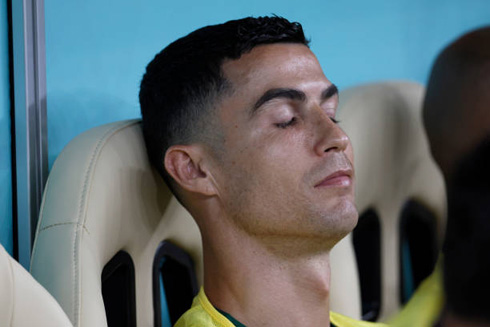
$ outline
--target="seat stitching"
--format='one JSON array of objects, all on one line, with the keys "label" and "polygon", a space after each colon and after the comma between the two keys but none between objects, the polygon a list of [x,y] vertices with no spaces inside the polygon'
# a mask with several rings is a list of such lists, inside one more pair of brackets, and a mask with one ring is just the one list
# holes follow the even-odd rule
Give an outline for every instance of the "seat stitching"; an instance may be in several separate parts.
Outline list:
[{"label": "seat stitching", "polygon": [[69,225],[75,225],[78,227],[82,227],[90,236],[90,233],[86,227],[82,224],[73,222],[68,222],[64,223],[57,223],[46,226],[39,230],[38,234],[39,234],[44,231],[51,228],[60,226]]},{"label": "seat stitching", "polygon": [[77,260],[79,248],[78,249],[79,239],[79,227],[82,226],[86,230],[84,220],[82,224],[78,223],[83,216],[86,203],[88,185],[93,173],[93,167],[95,164],[95,160],[98,156],[102,147],[113,134],[118,131],[140,122],[137,121],[133,121],[122,126],[118,125],[104,133],[97,143],[92,153],[89,164],[85,172],[85,177],[79,204],[75,234],[73,245],[73,263],[74,271],[73,269],[74,287],[74,295],[73,308],[74,320],[77,326],[80,324],[79,310],[78,310],[81,294],[76,294],[79,282],[79,278]]}]

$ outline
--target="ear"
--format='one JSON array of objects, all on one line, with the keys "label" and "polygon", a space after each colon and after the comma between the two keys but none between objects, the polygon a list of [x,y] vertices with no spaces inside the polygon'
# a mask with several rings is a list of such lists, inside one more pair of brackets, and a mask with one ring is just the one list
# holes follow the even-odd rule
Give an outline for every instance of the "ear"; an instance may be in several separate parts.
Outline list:
[{"label": "ear", "polygon": [[187,191],[204,195],[211,196],[216,194],[216,190],[213,179],[204,163],[206,158],[204,150],[203,148],[197,145],[176,145],[170,147],[165,154],[164,163],[165,169],[180,186]]}]

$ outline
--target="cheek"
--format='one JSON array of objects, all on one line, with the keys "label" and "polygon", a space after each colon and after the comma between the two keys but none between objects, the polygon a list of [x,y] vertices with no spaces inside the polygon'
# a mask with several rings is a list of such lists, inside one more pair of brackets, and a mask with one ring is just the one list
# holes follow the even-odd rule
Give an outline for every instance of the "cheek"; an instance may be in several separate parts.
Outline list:
[{"label": "cheek", "polygon": [[244,189],[253,190],[259,193],[267,193],[261,195],[263,196],[270,192],[277,192],[277,190],[286,188],[284,186],[297,185],[294,181],[297,176],[301,175],[299,170],[297,157],[290,152],[290,148],[274,146],[269,144],[263,145],[252,146],[244,148],[230,156],[231,161],[227,164],[226,171],[227,179],[234,184],[241,184]]},{"label": "cheek", "polygon": [[296,131],[293,126],[292,128],[273,133],[270,134],[267,138],[263,138],[263,141],[258,143],[256,147],[260,157],[269,160],[273,160],[282,165],[291,165],[295,161],[306,156],[311,143],[311,138],[308,132],[304,131]]},{"label": "cheek", "polygon": [[238,133],[239,128],[235,131],[229,131],[227,139],[224,149],[224,170],[226,170],[226,178],[235,178],[239,176],[248,175],[249,180],[261,180],[261,183],[278,183],[277,178],[283,181],[290,180],[299,179],[305,172],[303,168],[304,158],[308,156],[309,134],[305,131],[300,131],[291,129],[281,130],[272,130],[266,134],[257,132],[255,133]]}]

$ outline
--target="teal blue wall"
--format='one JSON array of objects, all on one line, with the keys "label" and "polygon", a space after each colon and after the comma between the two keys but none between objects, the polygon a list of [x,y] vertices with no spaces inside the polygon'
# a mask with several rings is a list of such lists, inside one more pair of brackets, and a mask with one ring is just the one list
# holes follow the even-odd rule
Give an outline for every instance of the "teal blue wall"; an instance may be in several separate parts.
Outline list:
[{"label": "teal blue wall", "polygon": [[276,0],[251,0],[247,1],[203,0],[181,1],[87,0],[81,1],[45,0],[46,29],[49,155],[51,164],[65,144],[76,135],[93,126],[120,119],[139,117],[138,86],[145,66],[158,51],[171,41],[199,27],[249,15],[264,15],[274,13],[302,23],[308,36],[312,38],[312,48],[319,58],[328,77],[342,88],[365,82],[389,79],[408,79],[425,83],[433,59],[446,44],[463,32],[490,23],[490,0],[374,0],[370,1],[358,0],[343,1],[313,0],[292,1]]},{"label": "teal blue wall", "polygon": [[8,36],[7,13],[7,1],[1,1],[0,4],[0,242],[12,255],[12,249],[13,245],[12,241],[13,237],[12,228],[12,199],[11,176],[10,118],[9,83]]}]

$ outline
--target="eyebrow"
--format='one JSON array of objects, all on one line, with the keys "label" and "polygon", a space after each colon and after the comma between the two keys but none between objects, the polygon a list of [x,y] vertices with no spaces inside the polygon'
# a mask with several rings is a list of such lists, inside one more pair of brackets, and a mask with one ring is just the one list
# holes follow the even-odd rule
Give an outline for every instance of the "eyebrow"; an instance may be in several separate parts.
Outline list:
[{"label": "eyebrow", "polygon": [[337,86],[334,84],[332,84],[322,92],[321,99],[323,101],[328,99],[336,95],[338,95],[339,92]]},{"label": "eyebrow", "polygon": [[306,97],[305,93],[301,91],[295,89],[283,88],[278,88],[274,89],[271,89],[265,92],[258,100],[254,105],[252,111],[253,115],[258,109],[260,107],[265,104],[265,103],[277,98],[281,98],[288,99],[292,100],[305,101]]},{"label": "eyebrow", "polygon": [[[300,101],[305,101],[306,97],[305,93],[299,90],[287,88],[275,88],[267,91],[258,99],[252,108],[251,113],[251,117],[258,111],[261,106],[270,101],[277,98],[281,98]],[[338,94],[338,89],[336,85],[332,84],[328,87],[322,91],[321,97],[321,101],[324,101]]]}]

